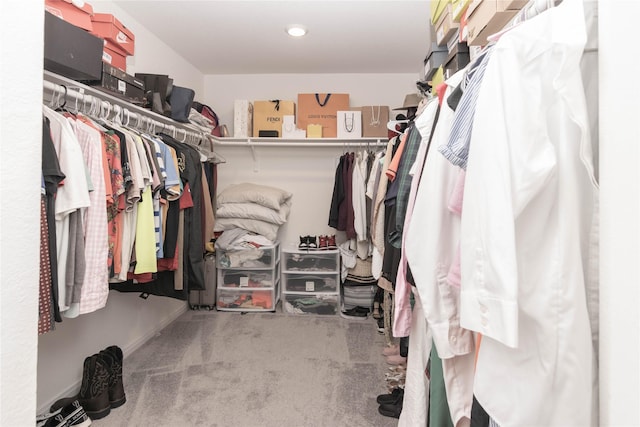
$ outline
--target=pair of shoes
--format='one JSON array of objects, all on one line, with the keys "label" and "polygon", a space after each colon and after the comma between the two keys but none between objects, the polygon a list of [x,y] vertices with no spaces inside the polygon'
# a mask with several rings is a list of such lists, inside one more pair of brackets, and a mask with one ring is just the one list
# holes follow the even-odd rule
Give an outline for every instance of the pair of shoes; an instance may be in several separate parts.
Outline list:
[{"label": "pair of shoes", "polygon": [[406,365],[407,358],[402,356],[398,353],[397,355],[393,355],[387,356],[385,358],[387,364],[394,365]]},{"label": "pair of shoes", "polygon": [[378,395],[376,400],[378,404],[396,404],[403,399],[404,389],[400,388],[396,388],[390,393]]},{"label": "pair of shoes", "polygon": [[119,347],[114,345],[86,358],[84,362],[82,382],[79,393],[75,396],[58,400],[51,406],[50,411],[54,412],[70,404],[75,400],[80,403],[90,418],[94,420],[100,419],[108,415],[111,409],[122,406],[126,401],[126,397],[122,380],[123,353]]},{"label": "pair of shoes", "polygon": [[36,419],[36,427],[86,427],[91,425],[91,420],[78,400],[73,400],[72,402],[54,412],[38,416]]},{"label": "pair of shoes", "polygon": [[299,249],[304,250],[316,250],[318,249],[318,245],[316,236],[312,236],[308,235],[309,236],[299,236],[300,242],[298,246]]},{"label": "pair of shoes", "polygon": [[359,320],[366,320],[368,316],[369,309],[364,307],[357,306],[347,310],[339,312],[341,316],[348,319]]},{"label": "pair of shoes", "polygon": [[330,235],[332,236],[326,235],[322,235],[320,236],[319,237],[319,249],[322,250],[330,250],[337,249],[337,247],[335,235]]},{"label": "pair of shoes", "polygon": [[385,347],[382,352],[383,355],[386,356],[399,355],[400,353],[398,344],[396,344],[394,345]]}]

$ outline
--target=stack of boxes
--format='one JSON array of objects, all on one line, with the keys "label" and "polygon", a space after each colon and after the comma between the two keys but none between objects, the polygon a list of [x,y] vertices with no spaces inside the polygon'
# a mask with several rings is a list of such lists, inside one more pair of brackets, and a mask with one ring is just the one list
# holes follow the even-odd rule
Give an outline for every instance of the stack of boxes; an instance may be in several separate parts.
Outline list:
[{"label": "stack of boxes", "polygon": [[432,87],[436,87],[438,83],[447,78],[466,66],[488,42],[487,37],[502,30],[528,2],[528,0],[433,0],[431,4],[431,21],[435,41],[425,59],[425,81],[432,82]]},{"label": "stack of boxes", "polygon": [[117,18],[110,14],[100,13],[96,13],[92,15],[93,30],[90,32],[104,40],[103,55],[103,62],[107,63],[121,70],[126,72],[126,57],[134,55],[135,39],[134,34],[121,23]]},{"label": "stack of boxes", "polygon": [[126,72],[126,57],[134,54],[135,37],[133,33],[122,24],[117,18],[110,14],[100,13],[94,13],[93,7],[89,3],[83,2],[81,6],[70,0],[45,0],[45,10],[53,15],[102,39],[102,61]]},{"label": "stack of boxes", "polygon": [[111,14],[95,13],[91,5],[85,2],[73,2],[69,0],[45,0],[45,36],[44,63],[47,70],[87,84],[92,85],[135,104],[144,104],[145,82],[126,73],[126,57],[134,54],[135,38],[133,33]]}]

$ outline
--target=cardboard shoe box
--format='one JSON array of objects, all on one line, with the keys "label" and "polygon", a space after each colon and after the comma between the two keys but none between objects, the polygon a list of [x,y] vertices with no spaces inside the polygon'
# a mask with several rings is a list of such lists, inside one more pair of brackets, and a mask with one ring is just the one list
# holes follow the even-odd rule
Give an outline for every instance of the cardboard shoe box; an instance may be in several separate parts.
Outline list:
[{"label": "cardboard shoe box", "polygon": [[458,32],[459,28],[459,24],[453,21],[453,8],[452,4],[447,4],[438,21],[436,24],[436,41],[439,46],[446,45],[448,40],[449,40]]},{"label": "cardboard shoe box", "polygon": [[44,34],[44,69],[75,80],[83,80],[87,81],[100,80],[102,75],[102,62],[103,40],[74,25],[59,18],[50,13],[45,11]]},{"label": "cardboard shoe box", "polygon": [[424,61],[424,72],[426,81],[431,81],[431,80],[437,71],[439,67],[443,65],[446,60],[448,55],[448,51],[446,47],[439,47],[436,43],[432,43],[431,49]]},{"label": "cardboard shoe box", "polygon": [[137,105],[145,105],[145,85],[143,80],[130,75],[118,68],[106,63],[102,63],[102,75],[100,81],[96,82],[86,82],[96,88]]},{"label": "cardboard shoe box", "polygon": [[92,31],[93,29],[92,21],[93,9],[91,5],[85,2],[81,6],[77,6],[70,0],[45,0],[45,10],[50,13],[76,26],[88,31]]},{"label": "cardboard shoe box", "polygon": [[128,56],[133,55],[135,50],[135,37],[133,33],[119,21],[116,17],[111,14],[101,13],[97,13],[92,16],[93,29],[92,33],[106,40],[111,43],[110,49],[115,50],[120,50],[123,55]]},{"label": "cardboard shoe box", "polygon": [[108,40],[104,40],[104,44],[102,60],[106,63],[119,69],[126,72],[126,55],[122,54],[123,53],[112,45]]},{"label": "cardboard shoe box", "polygon": [[505,26],[517,13],[523,6],[527,4],[527,0],[473,0],[467,10],[467,42],[469,46],[483,46],[488,43],[487,37],[502,30]]},{"label": "cardboard shoe box", "polygon": [[466,43],[457,43],[450,51],[444,65],[445,78],[449,78],[458,71],[462,69],[468,65],[470,61],[469,49]]}]

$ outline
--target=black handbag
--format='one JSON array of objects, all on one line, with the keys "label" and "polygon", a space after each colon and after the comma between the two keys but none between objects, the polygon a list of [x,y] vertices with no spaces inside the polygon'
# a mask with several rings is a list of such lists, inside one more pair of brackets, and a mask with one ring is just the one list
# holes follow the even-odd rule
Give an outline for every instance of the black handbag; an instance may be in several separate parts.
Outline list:
[{"label": "black handbag", "polygon": [[173,86],[169,100],[169,102],[171,109],[171,118],[179,122],[188,123],[190,111],[192,107],[195,95],[195,91],[189,88],[177,86]]},{"label": "black handbag", "polygon": [[173,85],[173,80],[167,75],[163,75],[143,73],[136,73],[135,77],[143,80],[145,85],[145,97],[147,101],[146,105],[143,107],[151,110],[156,113],[171,117],[171,106],[168,101],[172,91]]}]

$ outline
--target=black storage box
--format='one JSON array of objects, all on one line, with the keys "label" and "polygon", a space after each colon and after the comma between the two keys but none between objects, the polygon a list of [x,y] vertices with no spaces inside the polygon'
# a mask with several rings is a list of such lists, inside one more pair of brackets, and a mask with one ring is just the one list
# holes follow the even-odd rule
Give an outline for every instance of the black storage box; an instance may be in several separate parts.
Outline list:
[{"label": "black storage box", "polygon": [[432,43],[432,47],[424,61],[425,81],[430,81],[435,74],[439,67],[445,63],[448,53],[446,46],[444,47],[439,46],[435,43]]},{"label": "black storage box", "polygon": [[116,67],[106,63],[102,63],[102,75],[100,81],[88,81],[86,83],[96,88],[130,102],[139,105],[145,104],[145,85],[143,80],[130,75]]},{"label": "black storage box", "polygon": [[49,71],[76,80],[93,81],[101,79],[102,66],[103,39],[97,37],[80,28],[73,25],[55,16],[49,12],[45,12],[44,63],[44,68]]},{"label": "black storage box", "polygon": [[444,66],[445,72],[445,78],[448,78],[452,75],[469,64],[470,60],[470,56],[468,47],[466,43],[457,43],[452,49],[449,54],[447,58]]}]

